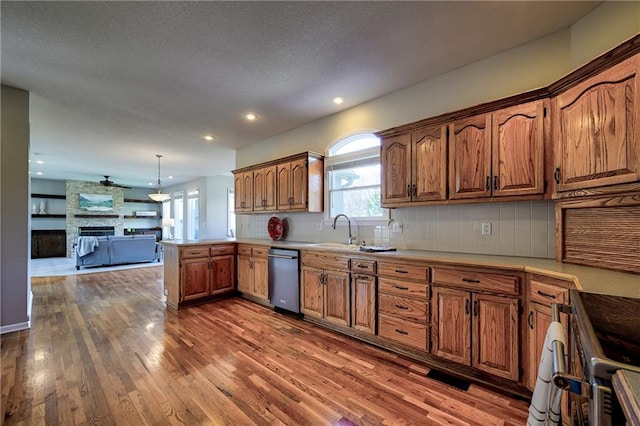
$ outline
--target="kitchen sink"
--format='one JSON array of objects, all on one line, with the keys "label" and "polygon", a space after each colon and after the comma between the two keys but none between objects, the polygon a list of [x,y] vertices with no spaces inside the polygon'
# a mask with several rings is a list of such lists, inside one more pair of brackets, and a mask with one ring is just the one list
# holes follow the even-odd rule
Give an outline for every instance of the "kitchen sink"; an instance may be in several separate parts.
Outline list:
[{"label": "kitchen sink", "polygon": [[336,249],[352,251],[359,251],[361,246],[356,244],[325,242],[327,243],[320,243],[310,244],[310,246],[322,248],[332,249]]}]

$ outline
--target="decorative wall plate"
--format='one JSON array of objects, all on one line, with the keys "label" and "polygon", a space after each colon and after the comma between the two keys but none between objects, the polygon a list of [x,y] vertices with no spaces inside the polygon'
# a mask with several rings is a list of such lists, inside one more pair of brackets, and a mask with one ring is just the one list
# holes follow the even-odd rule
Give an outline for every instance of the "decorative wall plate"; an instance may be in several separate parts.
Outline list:
[{"label": "decorative wall plate", "polygon": [[269,219],[267,228],[269,236],[273,240],[282,240],[284,235],[284,229],[283,224],[279,218],[274,216]]}]

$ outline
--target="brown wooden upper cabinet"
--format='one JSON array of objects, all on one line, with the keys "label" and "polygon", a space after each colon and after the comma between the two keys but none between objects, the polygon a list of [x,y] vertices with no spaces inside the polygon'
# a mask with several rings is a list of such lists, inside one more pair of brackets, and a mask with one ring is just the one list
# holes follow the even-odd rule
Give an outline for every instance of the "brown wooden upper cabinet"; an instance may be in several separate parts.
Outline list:
[{"label": "brown wooden upper cabinet", "polygon": [[239,173],[234,175],[234,202],[235,204],[234,208],[235,212],[245,212],[253,210],[253,171]]},{"label": "brown wooden upper cabinet", "polygon": [[640,181],[640,95],[638,85],[638,71],[640,58],[636,55],[570,88],[553,99],[553,112],[556,167],[554,176],[557,191],[565,191]]},{"label": "brown wooden upper cabinet", "polygon": [[545,101],[541,100],[499,110],[492,113],[475,116],[455,121],[449,125],[449,199],[460,199],[544,194],[544,133]]},{"label": "brown wooden upper cabinet", "polygon": [[383,138],[381,147],[382,191],[382,205],[387,208],[414,202],[421,202],[445,200],[447,196],[446,178],[447,144],[446,126],[434,126],[422,130],[390,137]]},{"label": "brown wooden upper cabinet", "polygon": [[324,157],[318,154],[307,152],[232,171],[234,175],[235,199],[235,213],[290,211],[323,212],[324,178]]},{"label": "brown wooden upper cabinet", "polygon": [[274,211],[276,208],[276,166],[269,166],[253,171],[253,211]]}]

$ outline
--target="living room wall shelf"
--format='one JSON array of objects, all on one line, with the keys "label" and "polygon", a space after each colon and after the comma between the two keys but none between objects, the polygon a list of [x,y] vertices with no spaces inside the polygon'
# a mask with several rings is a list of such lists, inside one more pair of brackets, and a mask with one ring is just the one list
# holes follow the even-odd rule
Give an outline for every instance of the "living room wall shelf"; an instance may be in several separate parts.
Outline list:
[{"label": "living room wall shelf", "polygon": [[66,214],[32,214],[31,217],[34,218],[55,218],[66,219]]},{"label": "living room wall shelf", "polygon": [[146,216],[128,215],[124,215],[124,219],[142,219],[153,220],[162,219],[162,217],[160,216]]},{"label": "living room wall shelf", "polygon": [[119,218],[119,215],[115,214],[105,215],[99,214],[101,215],[91,214],[74,214],[74,217],[79,218]]},{"label": "living room wall shelf", "polygon": [[66,199],[66,195],[46,194],[40,194],[32,193],[31,196],[33,198],[40,198],[59,199]]}]

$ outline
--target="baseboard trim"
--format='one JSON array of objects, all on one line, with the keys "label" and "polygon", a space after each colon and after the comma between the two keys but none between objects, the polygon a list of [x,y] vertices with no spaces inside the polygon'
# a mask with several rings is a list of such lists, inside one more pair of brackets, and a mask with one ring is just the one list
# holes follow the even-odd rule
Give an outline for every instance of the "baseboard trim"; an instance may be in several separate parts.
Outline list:
[{"label": "baseboard trim", "polygon": [[12,324],[0,327],[0,334],[4,334],[23,330],[31,328],[30,327],[30,321],[20,323]]}]

